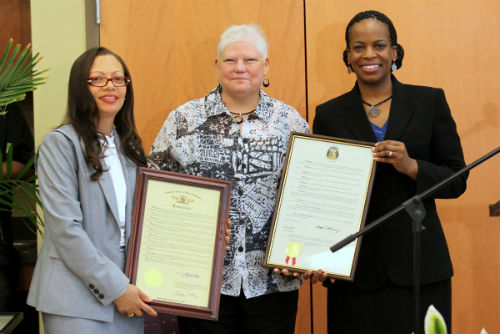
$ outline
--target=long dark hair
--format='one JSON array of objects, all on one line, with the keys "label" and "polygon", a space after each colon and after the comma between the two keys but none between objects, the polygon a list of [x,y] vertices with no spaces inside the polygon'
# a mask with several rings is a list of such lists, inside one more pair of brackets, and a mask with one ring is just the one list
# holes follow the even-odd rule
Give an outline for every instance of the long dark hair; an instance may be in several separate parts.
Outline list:
[{"label": "long dark hair", "polygon": [[[95,121],[99,117],[97,105],[88,88],[87,80],[91,66],[92,66],[96,57],[103,55],[112,55],[120,62],[124,70],[124,75],[131,79],[130,73],[125,63],[119,56],[108,49],[103,47],[95,47],[86,51],[76,59],[72,66],[69,79],[68,92],[68,101],[66,117],[63,124],[71,124],[84,143],[87,162],[91,164],[95,171],[91,176],[92,181],[97,181],[103,173],[103,168],[100,160],[103,156],[103,146],[99,139],[104,136],[97,131],[97,125]],[[127,87],[124,104],[115,117],[114,122],[115,127],[120,139],[121,147],[124,154],[132,161],[139,166],[146,166],[146,160],[141,141],[136,129],[133,110],[134,100],[133,87],[131,82]]]},{"label": "long dark hair", "polygon": [[396,30],[391,20],[384,14],[380,12],[374,10],[370,10],[361,12],[355,15],[348,24],[345,32],[346,48],[343,52],[343,60],[346,66],[349,67],[348,58],[348,54],[350,39],[350,29],[354,24],[366,19],[375,19],[381,22],[386,24],[388,27],[391,46],[396,46],[397,54],[397,59],[394,61],[398,69],[402,67],[402,63],[404,56],[404,50],[402,46],[397,42],[397,35]]}]

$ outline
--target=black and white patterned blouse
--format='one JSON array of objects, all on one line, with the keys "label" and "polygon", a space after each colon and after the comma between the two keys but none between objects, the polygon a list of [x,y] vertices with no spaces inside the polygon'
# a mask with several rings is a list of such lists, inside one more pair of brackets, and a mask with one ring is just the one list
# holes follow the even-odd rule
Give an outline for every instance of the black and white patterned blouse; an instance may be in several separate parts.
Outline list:
[{"label": "black and white patterned blouse", "polygon": [[309,132],[309,125],[294,108],[267,95],[261,90],[260,99],[255,112],[242,123],[242,131],[240,136],[239,127],[221,100],[219,86],[203,98],[190,101],[170,113],[154,141],[149,157],[149,167],[232,181],[230,216],[232,222],[230,244],[230,248],[225,255],[222,291],[224,295],[239,296],[242,289],[247,299],[279,291],[289,291],[297,289],[301,284],[300,280],[275,274],[268,268],[262,266],[276,198],[276,194],[289,139],[290,131],[305,133]]}]

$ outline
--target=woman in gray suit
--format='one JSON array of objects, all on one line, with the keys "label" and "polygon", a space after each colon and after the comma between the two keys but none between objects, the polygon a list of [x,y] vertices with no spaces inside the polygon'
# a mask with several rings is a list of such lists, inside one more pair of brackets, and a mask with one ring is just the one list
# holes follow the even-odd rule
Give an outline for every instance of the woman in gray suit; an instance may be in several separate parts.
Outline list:
[{"label": "woman in gray suit", "polygon": [[70,72],[67,115],[64,124],[48,134],[42,142],[38,151],[37,164],[40,192],[44,208],[45,226],[44,241],[38,258],[29,293],[27,303],[42,312],[45,333],[143,333],[143,311],[153,316],[157,314],[147,303],[151,299],[129,282],[124,273],[127,245],[131,229],[131,218],[137,166],[146,166],[146,161],[133,116],[133,92],[129,71],[120,57],[105,48],[99,47],[84,52],[74,63]]}]

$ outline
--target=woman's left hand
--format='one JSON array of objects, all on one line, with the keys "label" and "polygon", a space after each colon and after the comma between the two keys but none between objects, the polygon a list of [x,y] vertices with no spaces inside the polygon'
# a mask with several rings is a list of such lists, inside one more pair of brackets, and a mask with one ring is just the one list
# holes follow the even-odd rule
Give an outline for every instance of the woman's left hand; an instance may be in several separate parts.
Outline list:
[{"label": "woman's left hand", "polygon": [[387,140],[376,143],[374,148],[372,149],[374,158],[377,162],[380,162],[392,164],[396,170],[400,173],[404,174],[411,178],[412,180],[416,181],[418,172],[418,166],[417,161],[409,156],[404,143],[402,142],[391,140]]},{"label": "woman's left hand", "polygon": [[296,278],[298,278],[300,276],[300,272],[290,271],[286,269],[273,268],[273,272],[277,274],[281,274],[285,276],[292,276]]}]

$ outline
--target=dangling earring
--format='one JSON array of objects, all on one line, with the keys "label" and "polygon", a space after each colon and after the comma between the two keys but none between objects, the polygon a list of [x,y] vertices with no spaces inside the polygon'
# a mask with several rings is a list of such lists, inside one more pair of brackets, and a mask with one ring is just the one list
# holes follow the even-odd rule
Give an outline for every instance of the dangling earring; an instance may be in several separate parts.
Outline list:
[{"label": "dangling earring", "polygon": [[394,61],[391,66],[391,70],[394,71],[396,71],[398,69],[396,64],[395,63]]},{"label": "dangling earring", "polygon": [[270,84],[269,80],[268,78],[264,78],[262,82],[262,83],[264,87],[268,87]]},{"label": "dangling earring", "polygon": [[348,72],[348,74],[352,73],[352,68],[350,64],[348,64],[347,74]]}]

